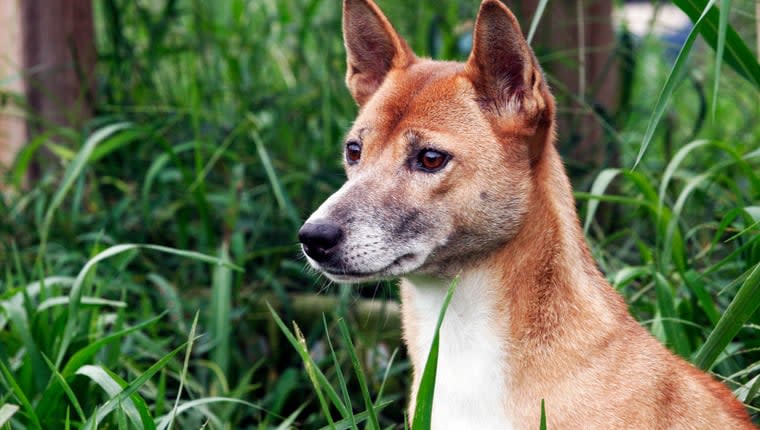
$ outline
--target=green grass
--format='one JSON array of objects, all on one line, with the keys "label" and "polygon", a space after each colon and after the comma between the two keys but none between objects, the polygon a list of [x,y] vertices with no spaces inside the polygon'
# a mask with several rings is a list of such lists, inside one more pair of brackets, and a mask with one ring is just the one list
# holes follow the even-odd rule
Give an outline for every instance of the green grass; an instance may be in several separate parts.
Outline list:
[{"label": "green grass", "polygon": [[[196,0],[96,1],[99,62],[96,116],[82,129],[52,128],[30,141],[5,179],[7,194],[0,196],[0,429],[67,428],[201,428],[220,429],[319,428],[404,428],[410,365],[400,344],[394,289],[387,283],[362,287],[332,286],[305,268],[294,237],[298,224],[343,181],[337,145],[357,112],[343,84],[344,62],[338,6],[323,0],[201,2]],[[675,74],[661,42],[651,37],[639,42],[629,54],[636,60],[626,87],[632,96],[626,107],[605,120],[610,127],[607,145],[619,153],[619,164],[574,177],[580,212],[597,261],[640,321],[673,350],[726,380],[753,412],[758,405],[760,348],[759,286],[760,242],[760,133],[755,66],[737,40],[752,40],[755,20],[746,17],[753,4],[736,0],[728,13],[709,12],[690,50],[683,51]],[[458,47],[477,8],[477,1],[418,1],[414,15],[402,1],[380,3],[417,52],[439,58],[464,59],[468,52]],[[689,14],[697,21],[706,1],[675,2],[693,8]],[[39,177],[22,184],[35,159],[40,161]],[[723,62],[716,62],[714,51],[723,45]]]}]

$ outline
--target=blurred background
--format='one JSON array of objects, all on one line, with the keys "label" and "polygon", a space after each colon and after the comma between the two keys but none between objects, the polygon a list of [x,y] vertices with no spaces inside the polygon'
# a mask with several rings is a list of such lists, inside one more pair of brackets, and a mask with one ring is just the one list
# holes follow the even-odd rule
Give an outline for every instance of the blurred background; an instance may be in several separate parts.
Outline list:
[{"label": "blurred background", "polygon": [[[345,87],[339,0],[1,0],[0,11],[0,428],[87,428],[96,421],[103,428],[210,428],[214,429],[351,427],[374,411],[383,428],[403,428],[410,367],[400,342],[397,292],[393,282],[359,286],[334,285],[306,268],[295,237],[301,222],[343,182],[340,142],[358,110]],[[723,379],[754,412],[760,387],[759,242],[760,196],[758,1],[710,1],[514,0],[507,3],[521,21],[558,100],[559,145],[575,187],[579,213],[593,251],[605,275],[625,297],[635,317],[673,350]],[[467,59],[478,0],[377,1],[417,54],[438,59]],[[374,401],[369,407],[361,392],[365,382]]]}]

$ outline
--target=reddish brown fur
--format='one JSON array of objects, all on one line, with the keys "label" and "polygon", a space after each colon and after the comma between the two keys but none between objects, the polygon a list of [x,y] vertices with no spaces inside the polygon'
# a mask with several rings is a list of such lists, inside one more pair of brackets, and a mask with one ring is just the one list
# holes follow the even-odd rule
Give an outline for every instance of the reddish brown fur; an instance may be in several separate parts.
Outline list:
[{"label": "reddish brown fur", "polygon": [[[476,25],[473,51],[467,64],[418,60],[371,0],[345,0],[344,21],[349,68],[346,82],[362,110],[349,136],[361,136],[364,147],[361,166],[347,167],[349,178],[366,177],[358,190],[365,205],[415,205],[451,224],[449,248],[437,249],[417,271],[444,277],[477,267],[484,268],[498,280],[488,288],[496,301],[493,325],[508,346],[509,365],[505,367],[508,395],[502,401],[516,428],[537,428],[540,399],[546,400],[549,428],[556,429],[749,429],[754,428],[743,406],[726,387],[665,349],[631,317],[623,300],[599,272],[589,252],[579,224],[570,185],[554,144],[554,102],[538,65],[511,13],[497,0],[484,0]],[[456,175],[418,176],[399,168],[408,150],[408,133],[418,133],[455,154]],[[413,310],[411,287],[402,284],[404,333],[418,381],[427,346],[420,344],[419,315]],[[487,231],[499,240],[476,250],[455,242],[463,237],[456,227]],[[496,228],[495,216],[511,218]],[[476,202],[491,205],[480,211]],[[494,205],[503,198],[509,205]]]}]

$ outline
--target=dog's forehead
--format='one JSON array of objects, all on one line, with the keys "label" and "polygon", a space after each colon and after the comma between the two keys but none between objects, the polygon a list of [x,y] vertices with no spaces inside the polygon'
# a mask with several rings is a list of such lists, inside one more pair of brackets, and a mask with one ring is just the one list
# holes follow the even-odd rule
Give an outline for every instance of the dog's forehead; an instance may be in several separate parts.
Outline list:
[{"label": "dog's forehead", "polygon": [[474,91],[471,84],[463,74],[464,65],[460,63],[423,60],[405,69],[392,71],[387,77],[384,83],[360,112],[352,132],[358,135],[362,132],[386,142],[411,129],[420,129],[433,130],[439,128],[454,129],[458,123],[471,124],[479,120],[477,105]]}]

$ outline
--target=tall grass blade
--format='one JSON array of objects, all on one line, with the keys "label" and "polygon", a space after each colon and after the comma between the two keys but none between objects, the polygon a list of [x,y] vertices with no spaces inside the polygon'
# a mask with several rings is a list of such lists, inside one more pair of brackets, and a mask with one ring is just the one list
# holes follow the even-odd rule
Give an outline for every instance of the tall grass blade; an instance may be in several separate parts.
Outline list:
[{"label": "tall grass blade", "polygon": [[667,165],[662,176],[658,190],[659,199],[658,200],[660,207],[663,205],[668,187],[673,176],[685,158],[694,150],[706,145],[710,144],[710,140],[696,140],[684,146],[677,151]]},{"label": "tall grass blade", "polygon": [[375,400],[375,404],[379,404],[383,394],[385,386],[389,376],[392,367],[395,361],[395,358],[399,350],[397,347],[393,352],[388,360],[381,384],[378,390]]},{"label": "tall grass blade", "polygon": [[431,430],[432,411],[437,368],[440,330],[446,311],[459,281],[459,275],[451,282],[445,297],[440,311],[428,357],[423,372],[418,393],[417,393],[415,410],[412,425],[413,430]]},{"label": "tall grass blade", "polygon": [[672,288],[664,276],[659,273],[655,273],[655,287],[657,300],[657,304],[662,320],[662,325],[665,331],[667,342],[673,349],[676,353],[685,358],[689,358],[691,351],[687,338],[679,322],[675,321],[678,317],[674,301]]},{"label": "tall grass blade", "polygon": [[[287,339],[296,350],[307,368],[312,369],[314,379],[312,382],[316,389],[324,388],[332,403],[343,417],[347,417],[351,412],[347,409],[347,405],[344,404],[325,376],[318,367],[309,354],[309,350],[305,347],[305,343],[301,343],[287,327],[282,320],[269,303],[267,303],[267,307],[272,315],[275,322]],[[329,415],[325,418],[331,419]],[[317,391],[318,394],[322,391]]]},{"label": "tall grass blade", "polygon": [[[311,360],[304,361],[304,366],[307,374],[317,394],[323,414],[332,428],[335,425],[326,400],[322,392],[322,387],[325,387],[328,391],[333,388],[330,384],[324,385],[317,375],[321,372],[316,364]],[[308,351],[305,337],[296,323],[293,323],[295,336],[297,338],[301,351]],[[346,405],[348,411],[348,415],[352,413],[350,404]]]},{"label": "tall grass blade", "polygon": [[[135,325],[103,337],[96,340],[79,350],[71,356],[64,366],[60,374],[65,379],[75,374],[76,371],[90,361],[95,355],[99,351],[104,347],[112,344],[123,337],[129,334],[153,325],[166,315],[166,311],[159,315]],[[42,398],[37,405],[36,409],[44,421],[54,409],[54,405],[59,401],[61,394],[61,390],[65,388],[62,384],[58,385],[54,384],[46,388]]]},{"label": "tall grass blade", "polygon": [[720,84],[721,68],[723,61],[725,46],[727,25],[729,12],[731,5],[731,0],[721,0],[719,19],[719,25],[717,45],[716,50],[715,67],[711,111],[711,117],[714,122],[716,119],[717,105],[719,88]]},{"label": "tall grass blade", "polygon": [[362,396],[364,400],[365,406],[369,414],[370,420],[369,419],[370,428],[377,430],[381,430],[381,429],[373,403],[370,396],[365,375],[353,344],[350,333],[344,319],[339,317],[338,323],[344,342],[348,350],[349,356],[360,386]]},{"label": "tall grass blade", "polygon": [[545,408],[545,401],[543,398],[541,401],[541,405],[540,426],[540,430],[547,430],[547,426]]},{"label": "tall grass blade", "polygon": [[[726,23],[726,32],[725,53],[722,58],[732,69],[756,87],[760,89],[760,64],[750,48],[744,42],[742,38],[731,25]],[[699,30],[703,38],[713,49],[717,50],[720,28],[720,19],[719,12],[712,7],[715,1],[701,0],[673,0],[674,4],[687,14],[692,21],[696,23],[704,18],[705,24],[700,26]]]},{"label": "tall grass blade", "polygon": [[271,185],[275,198],[280,208],[287,216],[295,227],[300,225],[301,221],[297,214],[297,212],[284,190],[276,173],[270,157],[259,134],[252,130],[251,135],[255,144],[257,151]]},{"label": "tall grass blade", "polygon": [[176,417],[187,411],[197,409],[203,412],[205,405],[219,403],[229,403],[242,405],[268,413],[272,412],[253,403],[244,400],[233,398],[212,396],[214,397],[205,397],[184,402],[180,404],[168,415],[157,418],[156,430],[167,430],[171,428],[170,426]]},{"label": "tall grass blade", "polygon": [[70,344],[71,340],[77,331],[78,319],[80,315],[78,311],[81,301],[85,280],[92,269],[101,261],[125,252],[142,248],[178,255],[200,261],[222,265],[241,270],[232,264],[219,258],[195,252],[182,250],[156,245],[124,244],[120,244],[105,249],[89,260],[81,270],[75,280],[70,293],[70,299],[66,324],[58,354],[55,364],[57,369],[60,368],[61,364]]},{"label": "tall grass blade", "polygon": [[72,389],[64,377],[54,367],[53,363],[47,357],[43,355],[55,379],[66,394],[69,400],[73,406],[80,420],[83,422],[87,419],[80,404],[77,398]]},{"label": "tall grass blade", "polygon": [[5,385],[7,390],[13,394],[21,405],[22,408],[31,421],[32,428],[41,430],[42,428],[40,421],[31,403],[9,370],[5,365],[1,359],[0,361],[0,371],[3,377],[0,381]]},{"label": "tall grass blade", "polygon": [[[593,195],[602,195],[614,178],[622,172],[621,169],[609,168],[601,171],[594,180],[594,181],[589,192]],[[589,198],[583,229],[585,234],[588,234],[588,230],[593,220],[596,211],[600,203],[599,199]]]},{"label": "tall grass blade", "polygon": [[635,169],[638,165],[643,157],[651,141],[657,126],[664,113],[665,109],[668,105],[677,84],[680,80],[692,46],[701,28],[704,24],[704,19],[707,13],[716,0],[710,0],[688,35],[686,40],[679,53],[662,89],[659,94],[642,141],[640,149],[632,168]]},{"label": "tall grass blade", "polygon": [[[211,360],[218,365],[225,377],[229,376],[231,319],[232,305],[232,272],[228,267],[216,266],[213,271],[211,294],[211,306],[209,327],[213,349],[211,353]],[[229,244],[224,240],[219,252],[219,259],[229,261]]]},{"label": "tall grass blade", "polygon": [[72,375],[82,366],[91,359],[99,351],[105,346],[111,344],[127,335],[151,326],[163,318],[168,313],[164,310],[161,314],[132,326],[98,339],[79,350],[68,360],[61,373],[66,378]]},{"label": "tall grass blade", "polygon": [[174,356],[186,347],[186,343],[181,345],[164,356],[157,362],[147,369],[139,376],[116,395],[109,400],[104,404],[97,408],[97,410],[85,424],[82,428],[85,430],[93,430],[97,428],[97,423],[102,423],[104,419],[120,405],[129,399],[143,384],[160,370],[167,366]]},{"label": "tall grass blade", "polygon": [[289,430],[294,427],[294,424],[299,415],[301,414],[305,406],[306,405],[302,405],[292,413],[282,422],[274,430]]},{"label": "tall grass blade", "polygon": [[[363,411],[358,413],[357,413],[348,418],[335,422],[334,425],[321,427],[320,430],[348,430],[353,428],[352,423],[359,424],[369,419],[369,411]],[[380,411],[396,402],[390,401],[385,401],[376,404],[374,407],[376,411]],[[405,429],[408,428],[407,419],[404,420]]]},{"label": "tall grass blade", "polygon": [[[5,314],[0,322],[0,327],[4,326],[6,317],[11,323],[12,332],[16,338],[20,340],[26,349],[26,356],[34,374],[34,379],[35,385],[39,390],[44,386],[49,375],[45,366],[44,361],[32,325],[32,312],[28,312],[26,304],[31,301],[31,296],[25,289],[20,292],[13,295],[10,299],[0,302],[0,309]],[[33,292],[39,293],[39,289]]]},{"label": "tall grass blade", "polygon": [[47,240],[54,213],[61,204],[64,198],[85,167],[96,146],[113,134],[125,128],[130,127],[130,123],[117,123],[101,128],[91,135],[85,142],[83,146],[69,165],[66,170],[60,185],[46,211],[42,227],[40,231],[40,248],[38,256],[41,260],[45,253]]},{"label": "tall grass blade", "polygon": [[532,41],[539,23],[542,17],[546,7],[548,0],[540,0],[537,5],[536,10],[532,19],[530,26],[529,32],[526,41],[530,45]]},{"label": "tall grass blade", "polygon": [[0,426],[3,426],[9,423],[11,419],[19,409],[19,406],[12,404],[7,404],[7,403],[0,406]]},{"label": "tall grass blade", "polygon": [[[344,401],[346,405],[351,405],[351,396],[348,390],[344,375],[332,344],[330,332],[325,315],[322,315],[323,324],[325,331],[325,336],[333,361],[337,378],[338,378],[339,387],[343,396]],[[347,418],[351,425],[350,429],[358,430],[353,414],[349,414]]]},{"label": "tall grass blade", "polygon": [[[93,365],[86,365],[79,368],[75,374],[87,377],[99,386],[112,398],[117,397],[127,384],[117,376],[101,366]],[[122,411],[134,426],[140,429],[150,429],[155,430],[154,424],[149,412],[146,404],[140,396],[135,395],[131,397],[126,397],[118,403],[118,410]]]},{"label": "tall grass blade", "polygon": [[168,423],[168,428],[171,429],[178,410],[179,404],[187,377],[188,373],[189,364],[195,337],[199,315],[200,311],[196,311],[196,314],[194,318],[186,344],[187,346],[183,363],[182,372],[180,376],[180,385],[175,400],[174,406],[172,409]]},{"label": "tall grass blade", "polygon": [[695,357],[694,364],[701,369],[709,370],[715,362],[720,354],[739,331],[760,305],[760,263],[758,263],[744,282],[731,302],[715,328],[708,337],[705,343],[700,349]]}]

